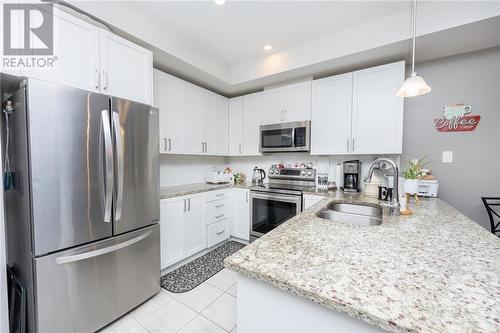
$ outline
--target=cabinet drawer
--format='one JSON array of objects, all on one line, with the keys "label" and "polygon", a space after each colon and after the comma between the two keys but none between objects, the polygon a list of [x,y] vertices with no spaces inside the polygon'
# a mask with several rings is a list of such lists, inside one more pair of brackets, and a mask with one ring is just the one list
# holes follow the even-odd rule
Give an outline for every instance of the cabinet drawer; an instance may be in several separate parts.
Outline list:
[{"label": "cabinet drawer", "polygon": [[230,213],[230,203],[229,199],[222,199],[206,203],[205,210],[205,220],[207,225],[212,223],[229,217]]},{"label": "cabinet drawer", "polygon": [[229,218],[221,221],[213,223],[207,226],[207,236],[208,242],[207,246],[210,247],[223,241],[230,237],[230,231]]},{"label": "cabinet drawer", "polygon": [[208,202],[214,201],[216,200],[225,199],[229,197],[228,190],[224,189],[225,190],[220,190],[210,191],[205,193],[205,201]]}]

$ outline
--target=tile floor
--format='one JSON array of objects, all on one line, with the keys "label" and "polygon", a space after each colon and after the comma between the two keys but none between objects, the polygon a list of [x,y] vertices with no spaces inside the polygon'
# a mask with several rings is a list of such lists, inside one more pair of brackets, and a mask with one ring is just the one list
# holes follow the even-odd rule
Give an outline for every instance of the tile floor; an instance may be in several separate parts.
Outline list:
[{"label": "tile floor", "polygon": [[227,269],[223,270],[189,292],[178,294],[169,292],[162,288],[159,293],[140,306],[104,328],[98,333],[143,333],[152,332],[215,333],[236,332],[236,305],[237,287],[236,273]]}]

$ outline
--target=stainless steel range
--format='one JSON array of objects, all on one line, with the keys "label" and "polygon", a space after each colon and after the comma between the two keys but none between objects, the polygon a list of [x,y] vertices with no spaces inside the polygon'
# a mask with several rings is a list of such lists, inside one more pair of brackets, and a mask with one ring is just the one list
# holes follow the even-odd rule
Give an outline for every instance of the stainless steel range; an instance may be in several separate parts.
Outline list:
[{"label": "stainless steel range", "polygon": [[250,239],[252,241],[270,231],[302,211],[302,199],[303,191],[315,187],[316,169],[294,168],[285,168],[283,169],[269,169],[269,183],[250,188],[250,195],[251,203],[250,218],[251,222]]}]

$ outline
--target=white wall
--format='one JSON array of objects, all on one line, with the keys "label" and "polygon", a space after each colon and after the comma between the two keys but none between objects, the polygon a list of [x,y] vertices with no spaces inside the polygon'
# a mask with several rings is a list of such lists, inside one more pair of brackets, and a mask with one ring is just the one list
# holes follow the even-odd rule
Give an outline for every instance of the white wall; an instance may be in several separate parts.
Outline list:
[{"label": "white wall", "polygon": [[205,172],[215,169],[220,171],[226,167],[226,157],[208,156],[173,155],[160,155],[160,187],[172,186],[176,185],[198,183],[205,182]]}]

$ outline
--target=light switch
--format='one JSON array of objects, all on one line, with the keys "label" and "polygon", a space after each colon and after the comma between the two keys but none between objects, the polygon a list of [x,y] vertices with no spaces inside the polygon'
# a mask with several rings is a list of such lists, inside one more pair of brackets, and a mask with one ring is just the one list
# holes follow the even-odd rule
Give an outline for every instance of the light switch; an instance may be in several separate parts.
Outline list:
[{"label": "light switch", "polygon": [[442,162],[445,163],[452,163],[453,161],[453,151],[443,151],[442,154]]}]

